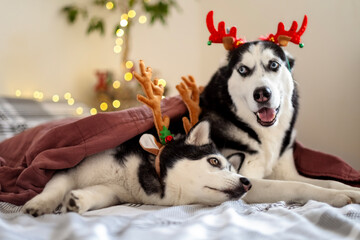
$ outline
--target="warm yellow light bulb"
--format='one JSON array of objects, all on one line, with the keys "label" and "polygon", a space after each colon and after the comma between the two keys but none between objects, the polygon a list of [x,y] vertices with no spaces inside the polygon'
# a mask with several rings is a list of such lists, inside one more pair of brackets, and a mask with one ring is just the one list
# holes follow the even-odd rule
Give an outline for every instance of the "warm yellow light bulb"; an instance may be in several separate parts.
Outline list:
[{"label": "warm yellow light bulb", "polygon": [[130,10],[128,13],[128,17],[130,18],[134,18],[136,15],[136,14],[135,10]]},{"label": "warm yellow light bulb", "polygon": [[97,113],[97,109],[95,108],[91,108],[90,111],[91,116],[92,115],[96,115]]},{"label": "warm yellow light bulb", "polygon": [[16,90],[15,92],[15,96],[18,97],[20,97],[22,93],[21,90]]},{"label": "warm yellow light bulb", "polygon": [[139,17],[139,22],[140,24],[144,24],[147,20],[146,16],[143,15]]},{"label": "warm yellow light bulb", "polygon": [[44,96],[43,92],[37,91],[36,90],[33,94],[33,98],[37,99],[38,100],[42,100]]},{"label": "warm yellow light bulb", "polygon": [[121,20],[128,20],[128,14],[125,13],[121,15]]},{"label": "warm yellow light bulb", "polygon": [[119,108],[121,104],[119,100],[114,100],[112,104],[114,108]]},{"label": "warm yellow light bulb", "polygon": [[108,104],[106,102],[102,102],[100,105],[100,109],[103,111],[106,111],[108,108]]},{"label": "warm yellow light bulb", "polygon": [[52,101],[55,102],[59,102],[60,98],[59,95],[56,94],[52,96]]},{"label": "warm yellow light bulb", "polygon": [[117,80],[113,82],[113,88],[116,89],[120,88],[121,83],[119,82],[121,81],[117,81]]},{"label": "warm yellow light bulb", "polygon": [[71,93],[67,92],[64,94],[64,98],[67,100],[69,100],[71,97]]},{"label": "warm yellow light bulb", "polygon": [[69,98],[67,102],[69,103],[67,104],[71,106],[74,105],[75,101],[73,98]]},{"label": "warm yellow light bulb", "polygon": [[77,109],[76,107],[76,113],[79,115],[83,114],[83,108],[82,107],[78,107]]},{"label": "warm yellow light bulb", "polygon": [[124,34],[124,30],[123,29],[119,29],[116,31],[116,35],[119,37],[122,37]]},{"label": "warm yellow light bulb", "polygon": [[120,26],[122,27],[126,27],[128,25],[128,21],[126,19],[122,19],[120,22]]},{"label": "warm yellow light bulb", "polygon": [[34,91],[33,96],[33,98],[39,101],[41,101],[43,99],[44,95],[42,92],[38,91]]},{"label": "warm yellow light bulb", "polygon": [[117,38],[115,42],[116,42],[116,45],[122,45],[123,43],[123,39],[121,38]]},{"label": "warm yellow light bulb", "polygon": [[126,68],[131,69],[133,66],[133,62],[131,61],[127,61],[125,64]]},{"label": "warm yellow light bulb", "polygon": [[127,82],[128,81],[132,80],[133,76],[132,73],[128,72],[126,74],[125,72],[124,78]]},{"label": "warm yellow light bulb", "polygon": [[122,51],[122,47],[118,45],[114,46],[114,52],[116,53],[120,53]]},{"label": "warm yellow light bulb", "polygon": [[164,88],[166,85],[166,81],[163,79],[159,79],[158,81],[158,85],[162,85]]},{"label": "warm yellow light bulb", "polygon": [[107,5],[105,5],[108,10],[110,10],[114,8],[114,3],[110,1],[105,4]]}]

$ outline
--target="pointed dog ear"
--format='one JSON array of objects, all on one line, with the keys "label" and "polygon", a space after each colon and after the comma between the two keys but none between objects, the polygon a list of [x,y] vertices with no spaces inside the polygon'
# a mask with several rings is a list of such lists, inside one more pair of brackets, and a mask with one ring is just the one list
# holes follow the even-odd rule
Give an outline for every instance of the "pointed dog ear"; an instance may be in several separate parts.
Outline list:
[{"label": "pointed dog ear", "polygon": [[210,136],[210,125],[208,121],[202,121],[195,125],[190,131],[186,138],[185,142],[186,144],[199,146],[209,144],[211,143]]},{"label": "pointed dog ear", "polygon": [[245,154],[241,153],[235,153],[233,154],[232,154],[228,156],[227,155],[227,160],[232,164],[238,174],[240,170],[243,163],[245,159]]},{"label": "pointed dog ear", "polygon": [[154,155],[158,155],[159,151],[160,151],[160,147],[158,145],[156,140],[154,136],[150,134],[143,134],[140,138],[139,142],[142,148],[146,151]]}]

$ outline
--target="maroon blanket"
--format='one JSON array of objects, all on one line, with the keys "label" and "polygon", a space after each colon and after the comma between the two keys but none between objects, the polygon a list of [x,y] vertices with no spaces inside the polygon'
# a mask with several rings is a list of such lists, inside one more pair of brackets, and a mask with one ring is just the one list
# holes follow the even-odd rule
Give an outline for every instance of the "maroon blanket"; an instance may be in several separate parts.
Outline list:
[{"label": "maroon blanket", "polygon": [[[0,143],[0,201],[10,202],[17,205],[21,205],[40,192],[56,170],[71,168],[76,165],[87,156],[114,147],[131,138],[153,127],[152,112],[144,106],[119,112],[103,113],[81,119],[68,119],[44,124],[26,131]],[[307,149],[297,143],[294,154],[299,172],[307,176],[314,177],[338,179],[347,183],[360,186],[360,173],[354,170],[342,160],[329,155]],[[179,96],[166,99],[162,102],[163,113],[171,118],[181,116],[187,111]]]}]

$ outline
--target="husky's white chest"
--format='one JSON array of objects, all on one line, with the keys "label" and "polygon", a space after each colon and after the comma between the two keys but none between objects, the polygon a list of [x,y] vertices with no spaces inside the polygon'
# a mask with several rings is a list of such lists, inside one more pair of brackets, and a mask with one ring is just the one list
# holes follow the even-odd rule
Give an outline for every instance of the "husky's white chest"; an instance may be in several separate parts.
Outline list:
[{"label": "husky's white chest", "polygon": [[271,174],[273,169],[276,165],[278,160],[281,147],[281,141],[279,141],[279,138],[270,136],[267,139],[261,138],[262,142],[258,143],[253,141],[249,141],[248,143],[251,147],[251,148],[255,150],[255,153],[248,153],[246,154],[239,173],[247,177],[258,178],[263,178]]}]

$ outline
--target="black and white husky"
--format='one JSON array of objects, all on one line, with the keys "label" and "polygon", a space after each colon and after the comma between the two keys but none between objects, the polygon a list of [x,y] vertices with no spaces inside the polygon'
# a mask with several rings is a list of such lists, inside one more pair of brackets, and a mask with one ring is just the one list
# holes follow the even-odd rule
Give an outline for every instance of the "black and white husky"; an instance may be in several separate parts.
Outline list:
[{"label": "black and white husky", "polygon": [[71,211],[83,213],[89,210],[102,208],[121,203],[135,203],[165,205],[175,205],[199,203],[200,204],[215,205],[230,199],[238,199],[250,189],[251,185],[247,179],[238,174],[226,158],[221,155],[210,139],[210,126],[208,122],[204,121],[195,125],[187,136],[182,136],[170,142],[163,148],[160,161],[161,175],[157,175],[154,166],[155,156],[145,151],[140,147],[139,142],[146,141],[147,134],[132,139],[114,149],[91,156],[84,160],[77,166],[71,169],[57,173],[46,185],[42,193],[27,202],[23,208],[23,212],[36,216],[54,212],[61,205],[61,212]]},{"label": "black and white husky", "polygon": [[226,63],[217,70],[202,94],[201,103],[203,118],[210,121],[212,127],[211,131],[212,139],[225,156],[231,156],[238,155],[238,161],[233,163],[240,174],[249,178],[253,186],[252,190],[245,196],[245,200],[252,203],[263,202],[272,202],[281,200],[306,202],[311,199],[328,203],[338,207],[352,202],[360,204],[360,192],[358,188],[354,188],[335,181],[330,181],[310,179],[299,175],[294,164],[293,149],[295,134],[294,126],[298,111],[298,96],[296,84],[292,77],[291,71],[295,61],[279,46],[269,41],[258,41],[256,42],[248,42],[233,50],[229,51]]}]

